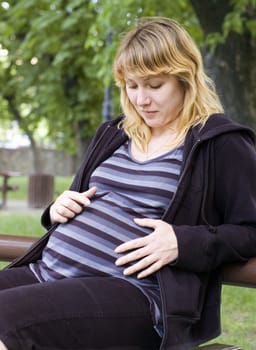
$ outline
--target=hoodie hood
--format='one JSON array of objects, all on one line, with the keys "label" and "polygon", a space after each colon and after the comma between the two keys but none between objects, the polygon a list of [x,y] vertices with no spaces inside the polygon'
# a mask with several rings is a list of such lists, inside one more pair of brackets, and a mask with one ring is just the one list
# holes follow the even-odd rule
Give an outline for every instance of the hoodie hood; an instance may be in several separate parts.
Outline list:
[{"label": "hoodie hood", "polygon": [[224,114],[220,113],[216,113],[211,115],[204,125],[197,125],[190,129],[185,140],[184,157],[186,159],[191,150],[196,143],[200,144],[206,141],[228,133],[238,132],[240,133],[244,133],[250,138],[252,143],[256,146],[256,139],[255,134],[253,130],[246,126],[241,125],[238,123],[230,119]]},{"label": "hoodie hood", "polygon": [[[212,114],[203,126],[197,125],[190,130],[188,134],[191,142],[193,138],[195,141],[205,141],[223,134],[233,132],[243,132],[247,133],[249,137],[250,137],[254,144],[256,144],[256,137],[254,131],[249,127],[240,124],[233,120],[229,118],[225,114],[221,113]],[[115,119],[108,122],[110,126],[115,127],[121,122],[125,115],[121,114]]]},{"label": "hoodie hood", "polygon": [[207,121],[203,127],[199,126],[192,128],[192,133],[195,139],[199,139],[202,141],[204,141],[226,133],[235,132],[240,131],[238,132],[243,132],[247,133],[252,140],[255,145],[256,142],[255,135],[253,130],[246,126],[244,126],[230,119],[226,115],[219,113],[221,114],[212,114]]}]

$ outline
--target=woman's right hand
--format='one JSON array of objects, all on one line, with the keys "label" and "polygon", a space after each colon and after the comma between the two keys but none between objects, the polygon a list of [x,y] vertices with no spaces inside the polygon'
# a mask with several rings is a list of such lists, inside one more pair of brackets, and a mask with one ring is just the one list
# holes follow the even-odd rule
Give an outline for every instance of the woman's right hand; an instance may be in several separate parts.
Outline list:
[{"label": "woman's right hand", "polygon": [[74,191],[69,190],[65,191],[59,196],[57,198],[50,208],[50,219],[52,224],[57,223],[65,223],[81,212],[84,206],[88,206],[90,203],[90,199],[95,195],[96,191],[96,187],[93,187],[88,190],[82,193]]}]

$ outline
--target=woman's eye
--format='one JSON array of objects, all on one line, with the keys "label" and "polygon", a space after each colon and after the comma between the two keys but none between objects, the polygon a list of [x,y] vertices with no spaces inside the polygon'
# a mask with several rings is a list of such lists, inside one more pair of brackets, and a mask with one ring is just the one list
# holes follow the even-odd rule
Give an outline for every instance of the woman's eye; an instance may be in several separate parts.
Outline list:
[{"label": "woman's eye", "polygon": [[161,84],[150,84],[150,87],[153,89],[158,89],[163,85]]},{"label": "woman's eye", "polygon": [[135,85],[127,85],[127,88],[130,89],[136,89],[138,87]]},{"label": "woman's eye", "polygon": [[158,89],[162,87],[163,83],[162,81],[156,80],[152,80],[148,82],[148,86],[153,89]]}]

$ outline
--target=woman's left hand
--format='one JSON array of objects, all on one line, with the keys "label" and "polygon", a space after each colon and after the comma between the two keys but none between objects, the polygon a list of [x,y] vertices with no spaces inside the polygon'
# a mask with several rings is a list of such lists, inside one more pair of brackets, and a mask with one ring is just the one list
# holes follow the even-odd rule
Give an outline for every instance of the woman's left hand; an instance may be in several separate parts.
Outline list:
[{"label": "woman's left hand", "polygon": [[148,227],[153,229],[152,233],[144,237],[131,240],[118,246],[115,250],[116,253],[128,253],[116,260],[116,265],[121,266],[129,263],[136,262],[124,270],[124,275],[130,275],[138,273],[137,278],[143,278],[154,273],[163,267],[163,266],[172,262],[178,257],[178,245],[176,236],[171,225],[161,220],[144,218],[140,219],[135,219],[136,224],[144,227]]}]

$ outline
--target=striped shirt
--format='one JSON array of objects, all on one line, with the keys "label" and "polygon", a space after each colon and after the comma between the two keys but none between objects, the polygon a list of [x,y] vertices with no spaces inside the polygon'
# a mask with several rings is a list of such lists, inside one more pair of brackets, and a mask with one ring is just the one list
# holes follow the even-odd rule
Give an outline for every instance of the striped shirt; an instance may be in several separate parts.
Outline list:
[{"label": "striped shirt", "polygon": [[36,263],[30,264],[31,269],[40,281],[50,281],[67,277],[104,276],[112,276],[125,279],[139,288],[147,295],[155,310],[156,319],[160,321],[160,298],[158,285],[155,274],[139,280],[134,276],[123,276],[124,266],[115,266],[115,261],[120,255],[114,252],[115,248],[122,243],[135,238],[142,237],[152,232],[152,228],[142,227],[135,224],[134,218],[146,218],[160,219],[170,202],[177,188],[181,166],[183,151],[183,145],[177,148],[153,159],[143,162],[135,160],[131,154],[129,141],[114,152],[112,156],[99,165],[92,174],[89,186],[97,186],[97,191],[90,204],[78,215],[67,223],[58,225],[57,229],[52,233],[42,255],[42,259]]}]

